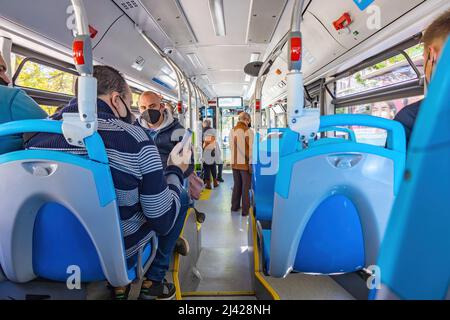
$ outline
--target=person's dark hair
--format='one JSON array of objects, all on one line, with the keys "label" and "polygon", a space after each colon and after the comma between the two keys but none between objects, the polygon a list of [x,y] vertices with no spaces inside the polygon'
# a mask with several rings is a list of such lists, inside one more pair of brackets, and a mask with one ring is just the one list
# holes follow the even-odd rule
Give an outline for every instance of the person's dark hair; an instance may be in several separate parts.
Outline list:
[{"label": "person's dark hair", "polygon": [[[127,84],[122,74],[117,70],[109,66],[99,65],[94,66],[94,71],[93,75],[97,80],[97,95],[107,95],[113,92],[118,92],[124,99],[126,92]],[[74,91],[76,96],[78,96],[78,78],[76,79]]]},{"label": "person's dark hair", "polygon": [[437,40],[445,40],[449,37],[450,33],[450,9],[442,15],[433,22],[425,31],[422,40],[428,48],[430,46]]}]

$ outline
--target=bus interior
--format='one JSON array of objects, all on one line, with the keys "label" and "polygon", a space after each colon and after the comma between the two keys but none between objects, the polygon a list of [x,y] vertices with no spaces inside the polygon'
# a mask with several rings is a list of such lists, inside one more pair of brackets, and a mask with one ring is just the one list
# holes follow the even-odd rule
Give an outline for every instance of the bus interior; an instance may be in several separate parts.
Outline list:
[{"label": "bus interior", "polygon": [[[450,96],[450,44],[446,45],[430,87],[425,86],[422,32],[439,16],[450,9],[449,0],[37,0],[0,0],[0,51],[8,67],[11,86],[23,90],[50,116],[74,99],[77,77],[86,87],[93,70],[80,67],[80,54],[87,64],[112,66],[123,74],[133,93],[132,112],[139,117],[139,95],[146,91],[157,92],[183,126],[192,130],[196,172],[202,172],[202,120],[210,119],[223,155],[224,182],[211,190],[205,189],[189,210],[181,233],[191,247],[186,257],[174,252],[166,278],[176,286],[176,300],[373,300],[377,299],[432,300],[450,299],[450,133],[448,100]],[[34,299],[103,300],[111,298],[107,283],[132,286],[129,299],[138,299],[139,286],[158,249],[156,234],[131,271],[126,268],[115,194],[104,195],[112,189],[107,158],[94,129],[86,131],[86,119],[77,115],[64,121],[48,120],[44,123],[20,121],[0,124],[0,136],[39,131],[71,135],[85,143],[88,153],[93,172],[84,170],[78,162],[56,152],[53,158],[38,158],[31,149],[0,155],[0,300],[21,300]],[[250,114],[254,133],[250,216],[230,212],[233,183],[230,133],[238,122],[241,111]],[[65,224],[59,229],[37,236],[37,220],[46,202],[56,202],[70,210],[84,234],[69,240]],[[393,119],[407,105],[423,100],[423,106],[408,150],[403,127]],[[77,96],[86,98],[85,117],[95,119],[96,108],[81,85]],[[81,287],[70,287],[76,265],[81,266]],[[89,242],[92,255],[84,252],[82,241]],[[67,173],[65,179],[57,174],[58,169]],[[83,38],[84,48],[73,44]],[[44,173],[34,168],[45,163]]]}]

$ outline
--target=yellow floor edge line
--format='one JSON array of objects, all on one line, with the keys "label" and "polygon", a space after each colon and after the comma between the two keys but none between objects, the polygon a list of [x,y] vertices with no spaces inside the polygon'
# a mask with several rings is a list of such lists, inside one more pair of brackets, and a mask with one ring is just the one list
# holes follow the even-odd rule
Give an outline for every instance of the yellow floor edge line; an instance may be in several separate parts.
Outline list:
[{"label": "yellow floor edge line", "polygon": [[[176,300],[182,300],[181,285],[180,287],[179,278],[179,267],[180,261],[179,254],[175,252],[174,259],[174,263],[173,278],[174,284],[176,291]],[[193,209],[189,209],[187,213],[183,227],[183,228],[180,235],[184,235],[184,228],[190,216],[194,211]]]},{"label": "yellow floor edge line", "polygon": [[235,296],[255,296],[256,293],[253,291],[244,291],[240,292],[238,291],[222,292],[216,291],[213,291],[209,292],[184,292],[182,293],[182,297],[223,297],[230,296],[228,297]]},{"label": "yellow floor edge line", "polygon": [[182,300],[181,290],[180,286],[178,273],[179,265],[179,254],[177,253],[175,254],[174,265],[173,278],[174,284],[176,291],[175,296],[177,301],[178,300]]},{"label": "yellow floor edge line", "polygon": [[212,192],[212,190],[206,189],[204,189],[201,194],[199,200],[200,201],[206,201],[210,199]]},{"label": "yellow floor edge line", "polygon": [[255,276],[256,278],[261,284],[267,290],[274,300],[281,300],[279,295],[278,294],[270,285],[264,278],[260,270],[259,259],[259,253],[258,249],[257,234],[256,221],[253,212],[252,208],[250,214],[252,222],[253,238],[253,248],[254,256]]}]

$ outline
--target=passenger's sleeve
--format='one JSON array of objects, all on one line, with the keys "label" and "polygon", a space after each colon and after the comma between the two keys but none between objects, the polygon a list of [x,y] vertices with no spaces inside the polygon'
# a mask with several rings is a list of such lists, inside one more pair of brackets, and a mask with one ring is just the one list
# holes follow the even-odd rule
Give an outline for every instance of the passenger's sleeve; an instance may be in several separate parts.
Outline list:
[{"label": "passenger's sleeve", "polygon": [[12,119],[13,121],[35,119],[44,119],[48,117],[47,113],[43,110],[41,108],[32,98],[27,95],[24,91],[20,90],[16,95],[12,102],[11,109]]},{"label": "passenger's sleeve", "polygon": [[246,132],[248,132],[248,137],[249,137],[248,141],[249,145],[249,165],[251,166],[253,163],[253,147],[254,139],[255,135],[253,130],[251,129],[250,129]]},{"label": "passenger's sleeve", "polygon": [[191,151],[192,153],[191,157],[191,161],[188,168],[184,174],[184,178],[188,178],[193,172],[194,174],[195,168],[195,162],[194,151],[192,147]]},{"label": "passenger's sleeve", "polygon": [[142,176],[142,181],[139,192],[140,194],[140,201],[143,212],[147,219],[152,225],[152,229],[157,233],[161,235],[166,235],[172,228],[178,216],[181,207],[180,198],[183,176],[182,170],[175,166],[168,166],[164,173],[158,150],[152,141],[143,145],[139,155],[139,163]]}]

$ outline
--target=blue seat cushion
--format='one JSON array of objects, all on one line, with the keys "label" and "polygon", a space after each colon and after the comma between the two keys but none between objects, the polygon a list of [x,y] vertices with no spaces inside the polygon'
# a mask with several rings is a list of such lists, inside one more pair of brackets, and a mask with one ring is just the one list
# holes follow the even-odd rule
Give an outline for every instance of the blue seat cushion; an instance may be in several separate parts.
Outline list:
[{"label": "blue seat cushion", "polygon": [[[364,267],[365,257],[364,240],[358,212],[354,204],[347,197],[340,195],[336,195],[328,198],[320,204],[313,214],[304,231],[299,244],[294,266],[294,271],[306,273],[321,274],[334,274],[354,272]],[[263,244],[263,251],[264,265],[266,272],[269,270],[270,263],[271,241],[271,230],[262,230]]]},{"label": "blue seat cushion", "polygon": [[[40,277],[54,281],[65,282],[69,276],[66,269],[70,266],[79,266],[81,273],[81,281],[86,282],[103,281],[105,278],[96,249],[85,229],[78,220],[68,209],[61,205],[56,203],[48,203],[39,210],[36,218],[33,235],[33,265],[34,273]],[[128,269],[128,275],[130,280],[136,279],[135,261]],[[143,262],[147,261],[151,254],[151,246],[149,243],[144,251]],[[119,252],[116,254],[124,254],[124,252]]]}]

